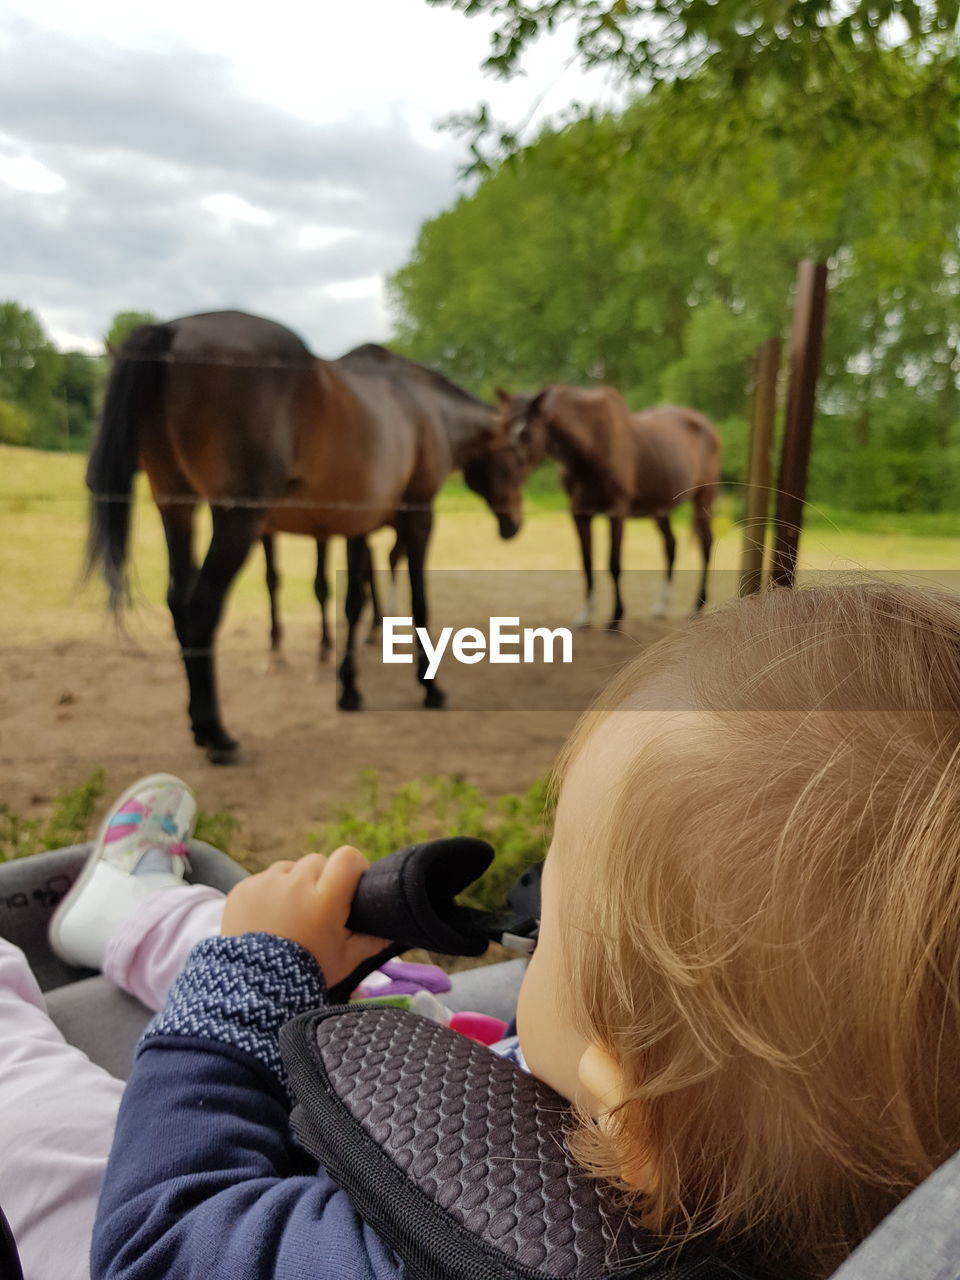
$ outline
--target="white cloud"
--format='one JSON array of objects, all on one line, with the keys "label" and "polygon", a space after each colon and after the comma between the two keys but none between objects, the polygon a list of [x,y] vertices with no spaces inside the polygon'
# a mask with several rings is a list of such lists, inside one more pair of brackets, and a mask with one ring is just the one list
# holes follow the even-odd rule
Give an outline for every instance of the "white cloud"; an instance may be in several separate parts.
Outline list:
[{"label": "white cloud", "polygon": [[295,234],[295,242],[298,249],[306,251],[317,249],[325,249],[355,238],[359,233],[356,228],[350,227],[331,225],[326,226],[308,223],[297,227]]},{"label": "white cloud", "polygon": [[379,276],[369,276],[336,284],[328,285],[325,290],[325,295],[338,300],[355,300],[381,297],[381,280]]},{"label": "white cloud", "polygon": [[96,341],[118,309],[148,309],[166,317],[231,305],[285,320],[325,355],[390,335],[382,281],[406,259],[420,223],[455,199],[462,145],[436,128],[437,120],[490,97],[495,113],[517,123],[537,93],[547,88],[540,115],[565,107],[572,97],[610,96],[600,77],[562,70],[568,42],[563,34],[536,47],[528,61],[529,75],[507,85],[482,76],[490,23],[413,0],[365,0],[362,9],[329,0],[272,0],[269,8],[191,0],[166,0],[163,6],[131,6],[127,0],[7,0],[0,23],[0,116],[10,138],[0,140],[0,250],[6,295],[38,310],[50,329],[81,345]]},{"label": "white cloud", "polygon": [[62,191],[66,185],[64,178],[30,155],[22,152],[15,154],[0,155],[0,182],[15,190],[33,194],[48,195]]},{"label": "white cloud", "polygon": [[201,204],[204,209],[226,223],[239,222],[258,226],[271,227],[275,225],[277,220],[276,215],[249,202],[242,197],[232,192],[220,192],[203,197]]}]

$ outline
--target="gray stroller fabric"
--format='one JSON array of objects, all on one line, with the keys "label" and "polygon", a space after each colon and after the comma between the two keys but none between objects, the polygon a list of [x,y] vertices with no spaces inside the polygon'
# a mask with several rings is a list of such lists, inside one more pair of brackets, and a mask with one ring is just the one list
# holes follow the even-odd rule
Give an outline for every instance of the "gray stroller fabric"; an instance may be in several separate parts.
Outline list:
[{"label": "gray stroller fabric", "polygon": [[[47,927],[55,908],[74,882],[94,847],[88,843],[42,853],[0,864],[0,936],[23,950],[41,989],[45,991],[90,977],[92,972],[65,965],[51,950],[47,938]],[[227,855],[201,841],[192,841],[188,844],[191,866],[186,878],[188,882],[206,884],[226,892],[248,874]]]},{"label": "gray stroller fabric", "polygon": [[908,1196],[854,1252],[835,1274],[834,1280],[960,1280],[960,1153],[957,1153]]},{"label": "gray stroller fabric", "polygon": [[135,1048],[153,1013],[134,997],[117,989],[109,980],[97,975],[45,992],[48,1014],[67,1042],[79,1049],[96,1064],[118,1079],[126,1080],[132,1068]]},{"label": "gray stroller fabric", "polygon": [[291,1126],[298,1141],[350,1195],[358,1212],[401,1257],[413,1276],[425,1280],[596,1280],[613,1274],[655,1280],[707,1280],[767,1276],[787,1280],[789,1268],[768,1269],[713,1255],[705,1245],[670,1249],[630,1219],[619,1205],[611,1187],[588,1176],[572,1159],[564,1139],[572,1118],[568,1104],[544,1084],[478,1044],[437,1024],[397,1008],[337,1006],[302,1016],[282,1028],[281,1048],[295,1100]]},{"label": "gray stroller fabric", "polygon": [[[126,1079],[131,1068],[135,1046],[152,1014],[138,1000],[119,990],[99,974],[65,965],[50,949],[46,931],[54,909],[76,879],[93,847],[91,843],[38,854],[0,865],[0,936],[22,948],[44,994],[51,1019],[68,1041],[117,1078]],[[191,865],[188,882],[207,884],[226,892],[248,873],[226,855],[201,841],[189,842]]]},{"label": "gray stroller fabric", "polygon": [[47,938],[47,926],[55,908],[71,886],[85,863],[92,846],[85,844],[34,855],[0,864],[0,937],[18,946],[25,954],[39,985],[43,991],[89,976],[90,970],[79,970],[66,965],[51,951]]},{"label": "gray stroller fabric", "polygon": [[[73,883],[93,848],[85,843],[0,864],[0,936],[22,948],[45,996],[49,1014],[65,1039],[117,1078],[126,1079],[132,1066],[134,1049],[152,1014],[138,1000],[121,991],[99,974],[65,965],[49,948],[46,928],[56,906]],[[468,1009],[511,1020],[526,962],[519,960],[469,970],[454,976],[452,992],[442,998],[453,1010]],[[191,864],[188,881],[207,884],[226,892],[248,874],[229,857],[204,842],[192,841],[189,845]]]}]

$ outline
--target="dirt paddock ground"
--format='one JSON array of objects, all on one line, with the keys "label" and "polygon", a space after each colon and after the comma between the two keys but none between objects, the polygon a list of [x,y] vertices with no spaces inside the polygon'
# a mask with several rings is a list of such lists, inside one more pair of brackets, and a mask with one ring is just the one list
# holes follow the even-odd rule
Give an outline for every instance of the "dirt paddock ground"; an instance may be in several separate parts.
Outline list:
[{"label": "dirt paddock ground", "polygon": [[[185,714],[186,684],[172,641],[166,653],[80,639],[5,652],[3,695],[3,799],[29,817],[47,810],[57,790],[83,782],[97,765],[106,769],[109,793],[115,794],[140,774],[163,769],[181,775],[195,787],[205,810],[226,810],[239,820],[245,848],[265,862],[302,853],[305,832],[321,828],[339,804],[351,799],[363,769],[378,769],[386,792],[413,777],[458,771],[491,796],[525,788],[548,769],[576,716],[576,711],[458,710],[455,691],[448,686],[451,708],[439,712],[419,708],[420,693],[407,668],[403,686],[394,681],[395,698],[411,709],[337,712],[333,665],[315,670],[314,624],[303,619],[289,627],[288,666],[266,674],[262,629],[246,621],[233,628],[220,659],[221,687],[228,728],[242,740],[243,756],[237,766],[213,767],[192,743]],[[613,661],[618,665],[633,650],[628,640],[597,632],[584,639],[594,661],[579,674],[575,688],[585,705]]]},{"label": "dirt paddock ground", "polygon": [[[516,698],[502,694],[480,711],[490,668],[443,670],[450,709],[426,712],[409,666],[376,673],[365,651],[360,683],[370,709],[353,715],[336,711],[334,665],[316,671],[317,611],[312,595],[314,548],[307,539],[283,538],[279,543],[289,666],[280,673],[264,674],[268,626],[262,556],[254,553],[238,579],[218,641],[220,681],[225,724],[244,746],[244,762],[229,768],[211,766],[193,745],[187,724],[185,681],[165,604],[166,564],[158,511],[141,490],[131,538],[135,608],[121,637],[106,618],[100,585],[77,591],[87,521],[80,457],[0,447],[0,800],[26,818],[43,817],[58,792],[84,782],[99,765],[107,771],[107,801],[140,774],[163,769],[179,773],[194,786],[206,811],[226,810],[239,820],[243,847],[264,862],[301,852],[306,833],[320,829],[356,792],[362,770],[378,769],[385,793],[413,777],[458,772],[489,796],[524,790],[548,769],[578,712],[624,660],[686,617],[694,597],[698,554],[686,529],[679,530],[681,580],[669,623],[648,620],[662,565],[659,538],[649,521],[628,522],[623,564],[637,575],[627,585],[627,620],[623,637],[592,630],[577,636],[578,663],[564,680],[564,698],[530,696],[538,677],[521,668]],[[574,531],[566,511],[529,509],[523,532],[511,542],[499,541],[491,515],[470,495],[451,503],[442,497],[429,559],[434,570],[492,574],[520,570],[519,600],[539,592],[537,623],[568,624],[583,598]],[[802,562],[807,569],[919,570],[949,574],[956,560],[953,540],[813,531],[804,536]],[[721,506],[711,585],[713,601],[734,594],[741,539]],[[459,601],[480,610],[476,576],[466,577],[446,603],[439,587],[431,627],[456,618],[443,616]],[[609,579],[598,572],[598,621],[609,611]],[[596,563],[606,556],[606,531],[597,520]],[[383,565],[390,534],[375,538],[374,556]]]}]

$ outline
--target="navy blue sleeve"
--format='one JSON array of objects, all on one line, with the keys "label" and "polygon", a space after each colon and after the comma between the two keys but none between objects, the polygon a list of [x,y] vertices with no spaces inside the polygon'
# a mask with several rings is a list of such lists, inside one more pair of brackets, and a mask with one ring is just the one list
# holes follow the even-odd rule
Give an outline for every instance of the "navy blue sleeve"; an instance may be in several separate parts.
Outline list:
[{"label": "navy blue sleeve", "polygon": [[322,1001],[322,981],[311,957],[293,944],[258,934],[240,939],[212,939],[195,949],[168,1002],[145,1036],[123,1098],[94,1230],[91,1264],[91,1280],[303,1280],[402,1280],[407,1273],[397,1258],[355,1212],[348,1198],[289,1137],[289,1104],[275,1043],[280,1024]]}]

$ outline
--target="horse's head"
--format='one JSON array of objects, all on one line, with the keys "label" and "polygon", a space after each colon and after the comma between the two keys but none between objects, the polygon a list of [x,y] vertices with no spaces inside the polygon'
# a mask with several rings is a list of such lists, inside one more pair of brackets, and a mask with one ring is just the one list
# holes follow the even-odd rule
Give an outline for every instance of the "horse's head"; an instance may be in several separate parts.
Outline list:
[{"label": "horse's head", "polygon": [[547,423],[543,413],[543,404],[546,394],[546,390],[534,395],[526,394],[512,394],[501,388],[496,388],[498,406],[498,424],[505,438],[516,448],[521,465],[527,474],[538,466],[546,457],[548,441]]},{"label": "horse's head", "polygon": [[485,500],[497,518],[501,538],[508,539],[516,535],[522,525],[522,489],[528,470],[523,467],[518,449],[497,432],[486,449],[464,463],[463,474],[467,485]]}]

